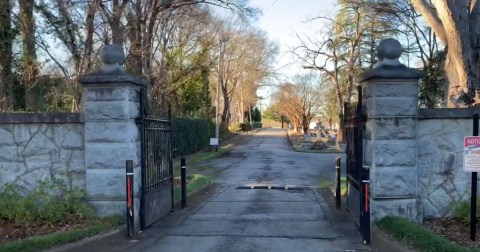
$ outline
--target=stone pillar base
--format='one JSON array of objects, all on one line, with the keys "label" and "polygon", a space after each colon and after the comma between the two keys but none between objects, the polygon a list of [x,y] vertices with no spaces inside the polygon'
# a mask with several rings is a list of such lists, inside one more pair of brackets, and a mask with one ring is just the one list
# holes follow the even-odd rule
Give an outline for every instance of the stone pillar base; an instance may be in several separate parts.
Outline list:
[{"label": "stone pillar base", "polygon": [[370,207],[376,211],[372,211],[371,220],[373,223],[377,223],[382,219],[387,216],[396,216],[405,218],[416,223],[422,223],[423,221],[421,203],[420,199],[416,198],[412,198],[396,199],[389,198],[387,199],[370,199]]}]

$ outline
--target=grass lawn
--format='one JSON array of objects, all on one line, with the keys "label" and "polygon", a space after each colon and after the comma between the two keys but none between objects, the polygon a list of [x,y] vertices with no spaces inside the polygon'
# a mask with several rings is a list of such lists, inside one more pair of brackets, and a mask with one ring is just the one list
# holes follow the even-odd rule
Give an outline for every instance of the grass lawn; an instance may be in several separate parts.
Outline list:
[{"label": "grass lawn", "polygon": [[433,252],[467,252],[480,251],[477,249],[468,247],[464,247],[451,241],[419,224],[413,223],[405,219],[397,217],[386,217],[379,222],[379,227],[403,243],[420,251]]},{"label": "grass lawn", "polygon": [[[187,198],[193,194],[211,184],[213,180],[212,179],[211,177],[198,174],[193,174],[189,176],[187,176]],[[181,187],[180,180],[178,180],[174,187],[174,202],[177,203],[181,201]]]},{"label": "grass lawn", "polygon": [[[335,193],[335,180],[331,180],[321,177],[320,176],[319,183],[319,187],[322,189],[329,189],[333,192],[331,193]],[[341,176],[341,195],[342,197],[346,197],[347,193],[347,184],[346,177]]]},{"label": "grass lawn", "polygon": [[[205,171],[213,169],[207,164],[202,164],[202,162],[222,157],[227,154],[236,146],[244,140],[246,136],[240,136],[235,133],[230,133],[224,137],[225,145],[221,146],[216,152],[214,149],[210,150],[209,149],[191,154],[185,156],[187,168],[187,198],[198,191],[213,183],[216,172],[211,172],[207,175],[199,174]],[[181,167],[180,162],[181,156],[173,159],[173,173],[175,182],[174,191],[174,199],[177,204],[181,199],[181,186],[180,181]]]}]

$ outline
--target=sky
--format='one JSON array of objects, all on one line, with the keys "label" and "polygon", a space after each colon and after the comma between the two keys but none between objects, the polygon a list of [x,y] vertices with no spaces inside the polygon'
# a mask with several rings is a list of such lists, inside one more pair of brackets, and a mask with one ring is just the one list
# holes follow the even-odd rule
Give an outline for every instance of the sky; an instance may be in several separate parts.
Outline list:
[{"label": "sky", "polygon": [[[277,60],[276,66],[281,74],[280,80],[289,80],[293,76],[302,71],[302,66],[299,62],[295,62],[293,55],[289,51],[299,44],[298,39],[295,34],[303,35],[304,34],[312,36],[323,27],[321,21],[309,22],[305,22],[310,18],[318,16],[333,16],[337,0],[250,0],[251,5],[260,9],[263,13],[255,23],[256,26],[267,33],[270,40],[277,43],[280,50]],[[266,98],[261,106],[262,111],[268,104],[273,88],[268,87],[259,90],[258,95]]]}]

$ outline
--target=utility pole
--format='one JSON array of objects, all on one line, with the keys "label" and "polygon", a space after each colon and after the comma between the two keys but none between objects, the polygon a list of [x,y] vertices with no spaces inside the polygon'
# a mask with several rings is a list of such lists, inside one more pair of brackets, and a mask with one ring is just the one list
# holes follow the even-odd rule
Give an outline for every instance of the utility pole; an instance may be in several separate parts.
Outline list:
[{"label": "utility pole", "polygon": [[219,49],[218,72],[217,90],[216,95],[216,105],[215,132],[215,137],[217,141],[216,150],[217,151],[218,151],[219,145],[219,134],[220,120],[219,116],[220,110],[219,111],[220,95],[220,90],[222,86],[223,82],[223,53],[224,53],[223,49],[223,45],[227,40],[228,39],[222,37],[219,41]]}]

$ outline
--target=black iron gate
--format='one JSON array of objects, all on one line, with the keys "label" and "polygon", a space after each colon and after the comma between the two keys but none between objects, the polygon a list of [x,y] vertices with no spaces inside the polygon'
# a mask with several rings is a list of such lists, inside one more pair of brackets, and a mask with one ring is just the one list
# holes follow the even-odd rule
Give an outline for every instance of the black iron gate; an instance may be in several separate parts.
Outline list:
[{"label": "black iron gate", "polygon": [[344,121],[346,146],[347,190],[347,208],[363,235],[365,244],[370,244],[370,220],[369,197],[369,167],[364,166],[363,153],[363,134],[365,126],[366,117],[363,112],[362,101],[362,91],[361,87],[358,87],[358,101],[350,104],[346,103],[344,107]]},{"label": "black iron gate", "polygon": [[145,90],[142,90],[140,97],[140,129],[141,137],[141,166],[142,188],[140,216],[141,218],[141,229],[143,230],[173,210],[173,177],[172,156],[171,133],[171,119],[170,110],[166,113],[162,113],[152,108],[149,104]]}]

